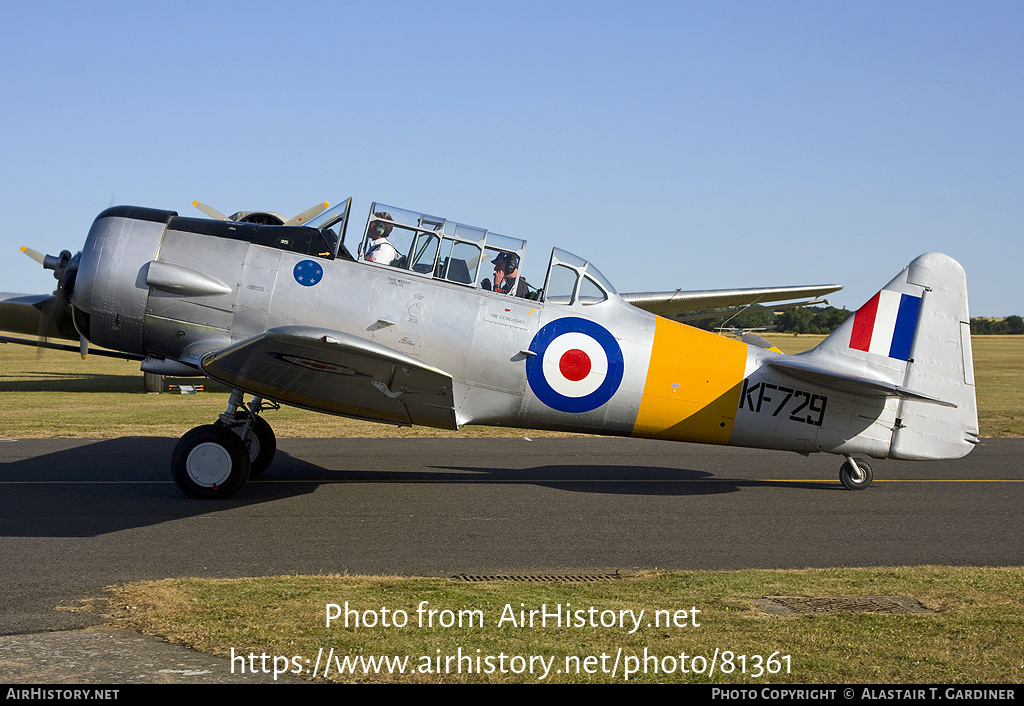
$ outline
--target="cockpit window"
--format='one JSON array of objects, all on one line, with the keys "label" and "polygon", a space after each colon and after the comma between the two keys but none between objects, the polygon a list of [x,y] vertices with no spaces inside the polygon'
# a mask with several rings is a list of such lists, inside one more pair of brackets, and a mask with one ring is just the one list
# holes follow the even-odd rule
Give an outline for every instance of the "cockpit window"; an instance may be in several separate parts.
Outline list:
[{"label": "cockpit window", "polygon": [[449,281],[471,285],[475,283],[481,255],[480,246],[473,243],[462,242],[448,238],[444,238],[437,270],[434,276]]},{"label": "cockpit window", "polygon": [[580,286],[580,293],[579,297],[580,301],[583,305],[591,305],[603,302],[608,298],[607,294],[594,280],[589,274],[584,276]]},{"label": "cockpit window", "polygon": [[564,305],[581,305],[585,306],[599,304],[607,300],[615,291],[606,278],[589,262],[558,248],[553,248],[547,278],[543,292],[543,298],[545,302]]},{"label": "cockpit window", "polygon": [[320,231],[322,240],[328,245],[331,252],[345,259],[353,259],[344,242],[347,227],[348,217],[352,199],[350,197],[343,202],[327,210],[306,222],[303,226]]},{"label": "cockpit window", "polygon": [[414,255],[411,261],[411,269],[415,272],[422,274],[432,274],[437,260],[440,238],[433,233],[426,233],[420,232],[414,244],[413,251]]},{"label": "cockpit window", "polygon": [[412,269],[422,273],[429,272],[432,268],[428,258],[436,248],[436,234],[444,225],[444,219],[373,203],[359,251],[359,259],[402,269]]},{"label": "cockpit window", "polygon": [[545,302],[570,305],[575,302],[575,295],[576,287],[579,277],[578,272],[574,269],[565,265],[555,264],[550,269],[544,296]]},{"label": "cockpit window", "polygon": [[477,227],[456,223],[445,219],[374,203],[371,208],[359,253],[360,260],[382,264],[432,278],[469,286],[480,286],[489,273],[488,267],[480,263],[493,253],[501,252],[515,256],[520,263],[525,249],[525,241],[506,237]]}]

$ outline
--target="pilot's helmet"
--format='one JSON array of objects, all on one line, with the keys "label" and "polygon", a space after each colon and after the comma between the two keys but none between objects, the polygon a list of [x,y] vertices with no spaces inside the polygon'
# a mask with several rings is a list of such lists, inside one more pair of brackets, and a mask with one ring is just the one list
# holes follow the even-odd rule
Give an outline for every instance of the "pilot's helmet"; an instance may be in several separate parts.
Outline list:
[{"label": "pilot's helmet", "polygon": [[[394,225],[380,220],[375,220],[370,223],[369,229],[372,239],[390,236]],[[391,214],[387,212],[376,212],[373,215],[381,219],[392,220]]]},{"label": "pilot's helmet", "polygon": [[518,255],[511,253],[501,252],[491,262],[497,269],[499,268],[503,270],[506,274],[510,274],[519,268],[519,259]]}]

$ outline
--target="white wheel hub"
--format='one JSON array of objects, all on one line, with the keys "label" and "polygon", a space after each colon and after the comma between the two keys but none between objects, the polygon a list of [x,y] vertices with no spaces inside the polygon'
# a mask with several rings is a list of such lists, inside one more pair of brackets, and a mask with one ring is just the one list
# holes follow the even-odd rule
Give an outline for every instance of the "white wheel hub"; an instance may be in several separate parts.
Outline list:
[{"label": "white wheel hub", "polygon": [[186,464],[186,470],[191,480],[199,486],[210,488],[218,487],[226,483],[231,474],[233,464],[228,450],[219,444],[208,442],[198,445],[188,453]]}]

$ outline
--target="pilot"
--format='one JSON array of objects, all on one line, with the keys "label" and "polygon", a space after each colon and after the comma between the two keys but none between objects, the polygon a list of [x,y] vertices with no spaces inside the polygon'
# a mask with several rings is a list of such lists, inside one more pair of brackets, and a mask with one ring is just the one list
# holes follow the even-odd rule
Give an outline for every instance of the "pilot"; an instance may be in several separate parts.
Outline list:
[{"label": "pilot", "polygon": [[[364,257],[364,260],[389,265],[399,258],[397,249],[389,242],[388,238],[394,226],[381,220],[375,220],[370,225],[368,235],[369,241]],[[372,214],[378,218],[392,220],[391,215],[385,211]]]},{"label": "pilot", "polygon": [[488,289],[501,294],[508,294],[515,283],[514,296],[524,298],[529,294],[529,287],[524,278],[518,277],[519,259],[516,254],[500,252],[492,262],[494,266],[494,283],[492,288],[490,281],[486,279],[481,283],[484,289]]}]

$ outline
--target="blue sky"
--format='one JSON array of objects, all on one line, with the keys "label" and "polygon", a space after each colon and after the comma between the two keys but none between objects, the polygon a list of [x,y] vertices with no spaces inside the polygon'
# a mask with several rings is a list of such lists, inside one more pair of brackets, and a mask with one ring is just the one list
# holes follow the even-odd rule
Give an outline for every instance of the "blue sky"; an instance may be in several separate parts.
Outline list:
[{"label": "blue sky", "polygon": [[847,287],[830,301],[855,309],[919,253],[936,250],[955,256],[967,268],[972,315],[1024,313],[1017,282],[1024,259],[1024,4],[1017,2],[477,2],[269,3],[19,3],[6,9],[0,33],[4,99],[0,105],[0,208],[0,290],[34,292],[52,290],[53,279],[17,250],[23,244],[49,253],[80,248],[93,217],[113,201],[200,215],[190,205],[196,198],[225,211],[265,209],[292,215],[315,203],[354,197],[354,229],[362,229],[371,200],[430,213],[530,241],[524,272],[538,281],[554,244],[593,261],[620,291],[717,288],[836,282]]}]

